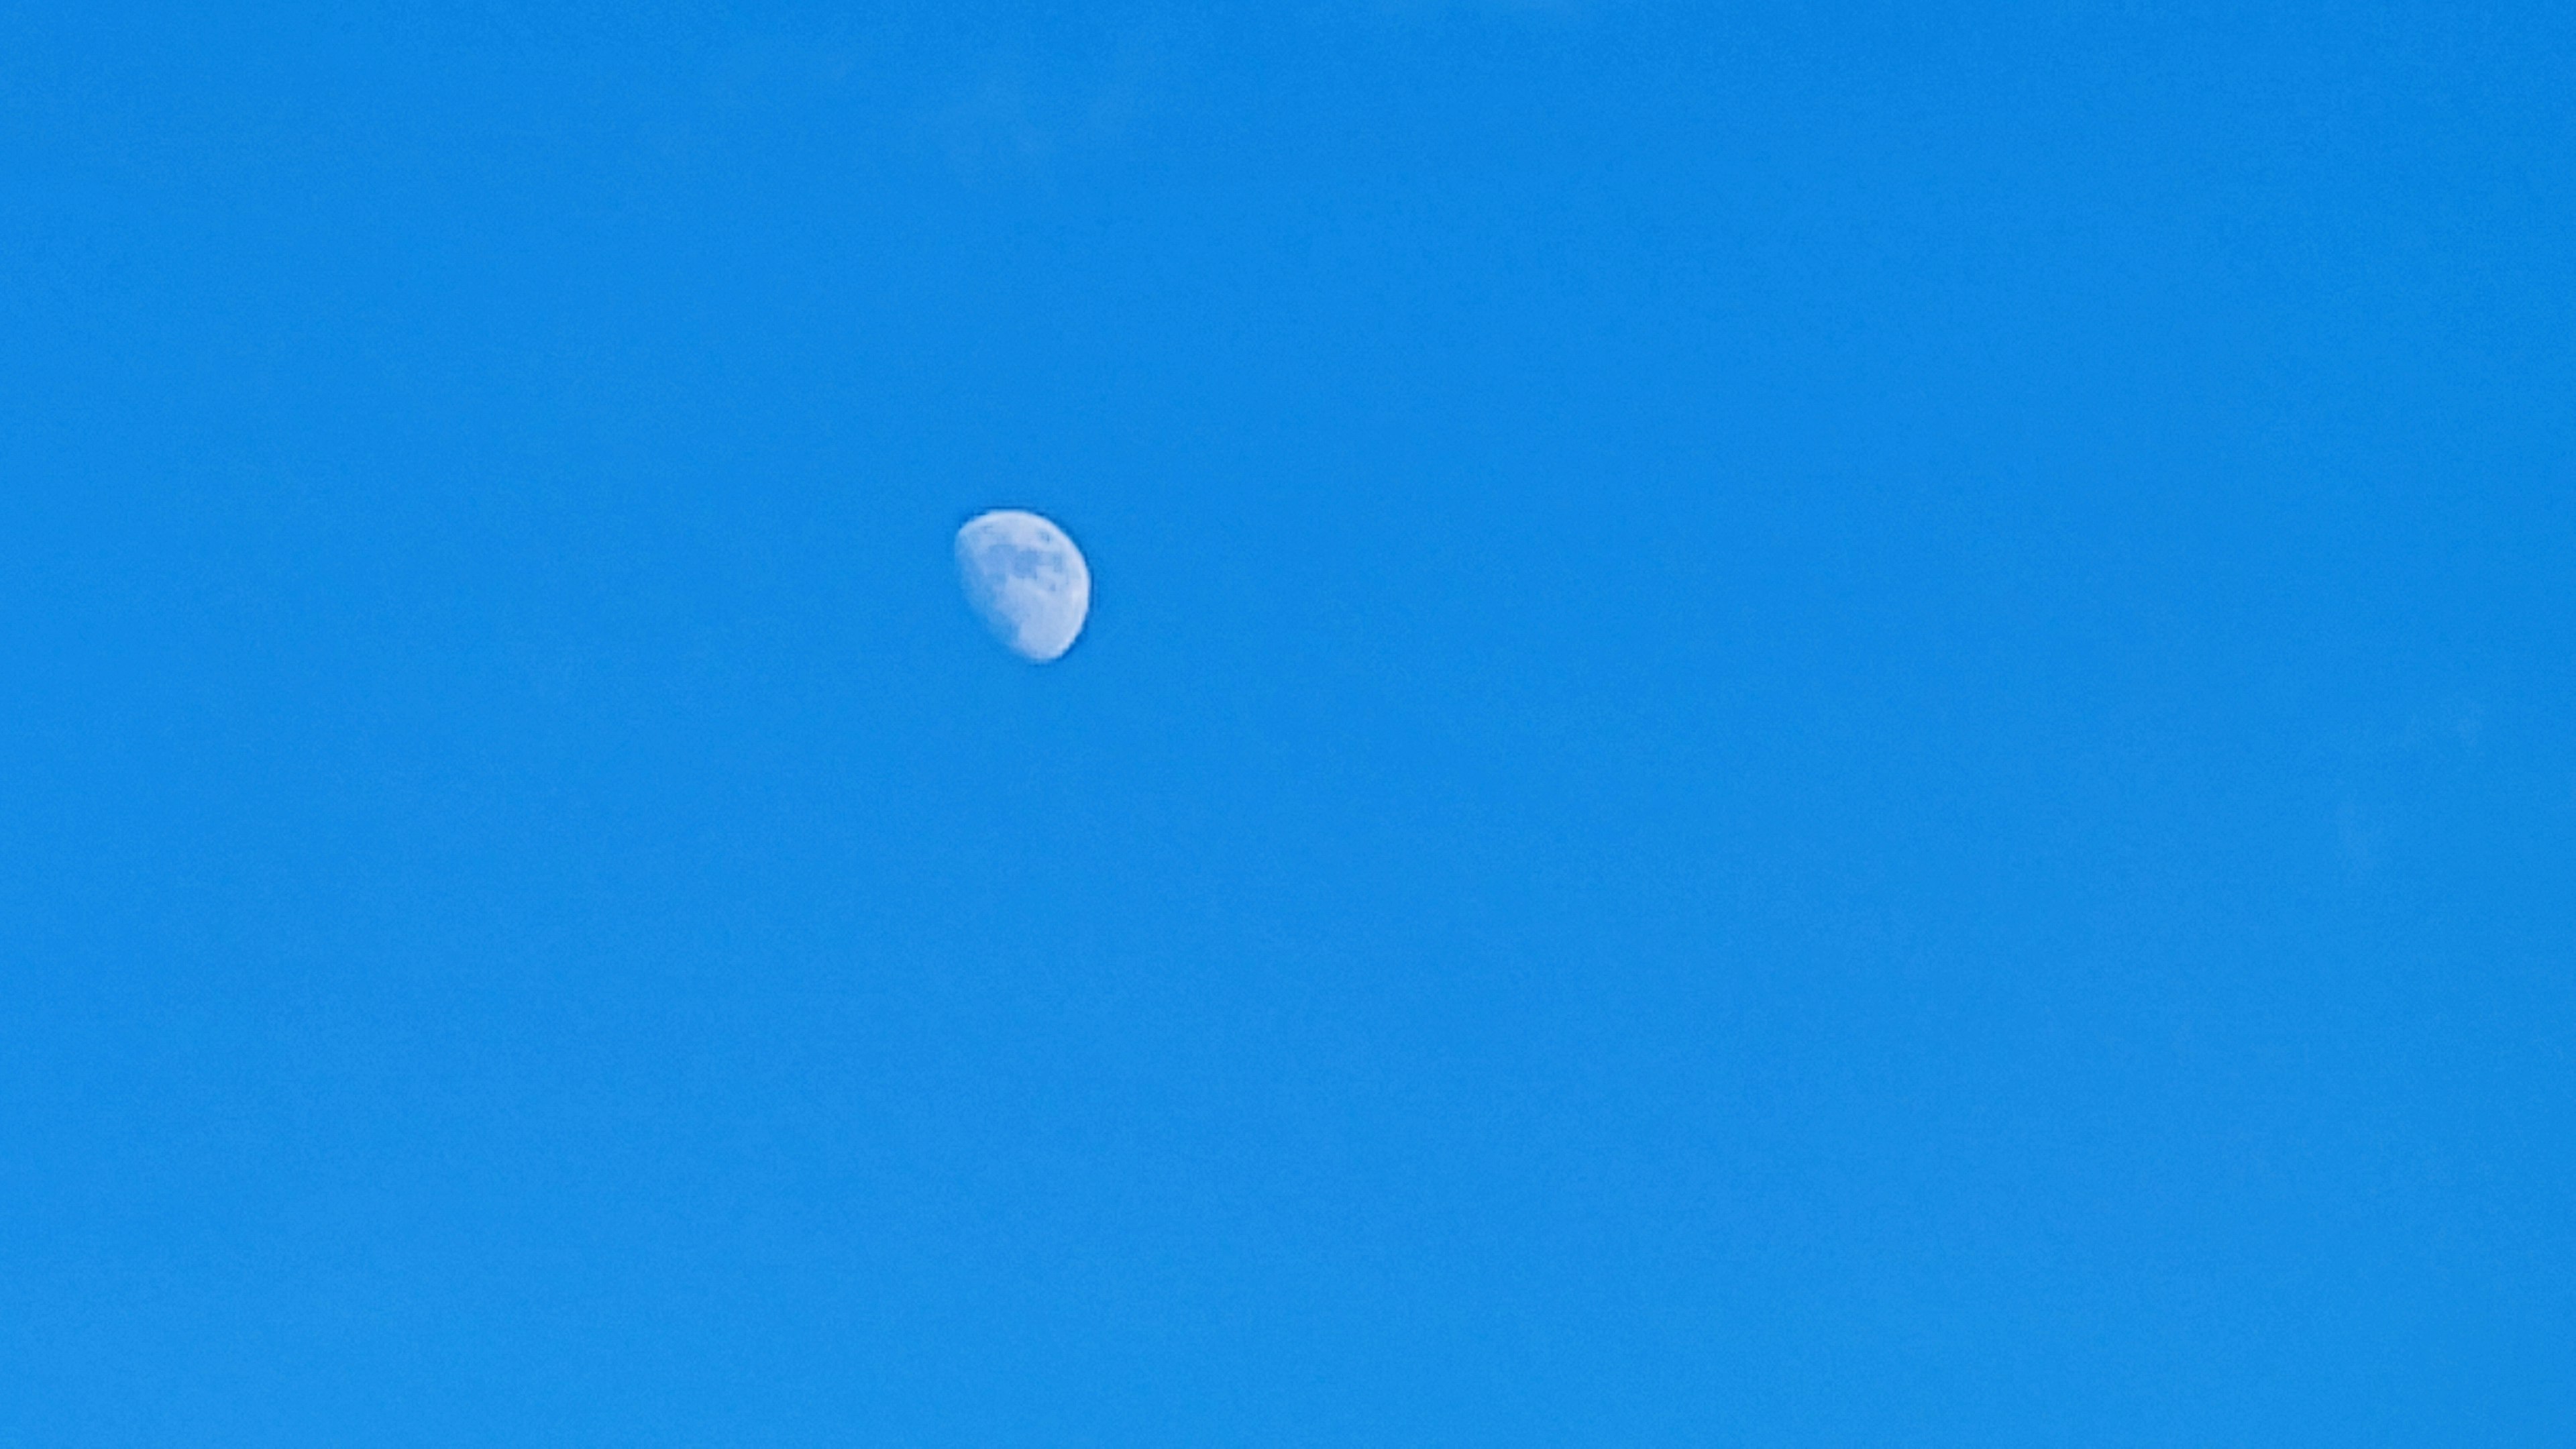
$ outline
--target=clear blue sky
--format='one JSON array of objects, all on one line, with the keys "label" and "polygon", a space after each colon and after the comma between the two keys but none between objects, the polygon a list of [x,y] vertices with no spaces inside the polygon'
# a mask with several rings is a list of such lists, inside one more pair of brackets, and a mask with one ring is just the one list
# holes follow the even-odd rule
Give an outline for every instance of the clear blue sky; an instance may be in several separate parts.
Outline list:
[{"label": "clear blue sky", "polygon": [[[0,1443],[36,1446],[2554,1446],[2576,1442],[2576,21],[2567,4],[1313,4],[1026,6],[8,5],[0,38]],[[1061,520],[1094,567],[1091,629],[1062,663],[1030,668],[983,636],[951,577],[951,531],[1005,505]]]}]

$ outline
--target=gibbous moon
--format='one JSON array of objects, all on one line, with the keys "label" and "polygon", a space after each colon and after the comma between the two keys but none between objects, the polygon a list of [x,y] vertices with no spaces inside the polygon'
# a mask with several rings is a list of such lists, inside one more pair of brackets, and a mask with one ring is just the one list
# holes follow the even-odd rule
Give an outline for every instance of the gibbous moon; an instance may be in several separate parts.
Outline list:
[{"label": "gibbous moon", "polygon": [[1054,661],[1068,650],[1086,622],[1090,593],[1090,574],[1082,554],[1060,527],[1039,515],[1019,510],[994,510],[971,519],[956,534],[955,553],[962,589],[996,639],[1033,664]]}]

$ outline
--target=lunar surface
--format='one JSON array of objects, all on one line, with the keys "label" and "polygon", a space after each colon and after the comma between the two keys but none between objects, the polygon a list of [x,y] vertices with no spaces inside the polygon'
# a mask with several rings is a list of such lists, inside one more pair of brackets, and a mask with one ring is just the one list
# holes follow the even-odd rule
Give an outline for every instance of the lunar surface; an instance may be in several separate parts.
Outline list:
[{"label": "lunar surface", "polygon": [[998,641],[1035,664],[1053,661],[1068,651],[1086,622],[1090,593],[1090,574],[1082,554],[1063,530],[1042,516],[1019,510],[994,510],[966,522],[955,538],[955,552],[961,583],[969,601]]}]

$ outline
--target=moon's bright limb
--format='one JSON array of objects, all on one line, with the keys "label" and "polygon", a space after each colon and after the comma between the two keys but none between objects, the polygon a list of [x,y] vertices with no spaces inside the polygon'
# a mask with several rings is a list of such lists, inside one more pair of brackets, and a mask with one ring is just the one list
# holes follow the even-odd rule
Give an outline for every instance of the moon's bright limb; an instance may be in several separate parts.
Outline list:
[{"label": "moon's bright limb", "polygon": [[1089,571],[1081,552],[1058,526],[1039,515],[1019,510],[994,510],[979,515],[960,528],[954,545],[961,584],[971,604],[998,640],[1030,662],[1045,663],[1060,657],[1070,648],[1086,620],[1090,591]]}]

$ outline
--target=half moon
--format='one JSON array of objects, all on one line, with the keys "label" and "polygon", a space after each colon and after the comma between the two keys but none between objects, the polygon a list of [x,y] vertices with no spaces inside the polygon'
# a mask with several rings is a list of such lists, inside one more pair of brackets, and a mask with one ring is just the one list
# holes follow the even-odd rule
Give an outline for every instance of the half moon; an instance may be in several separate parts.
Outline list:
[{"label": "half moon", "polygon": [[969,602],[998,641],[1031,663],[1046,663],[1061,657],[1075,641],[1087,619],[1091,576],[1082,554],[1062,529],[1046,518],[1027,511],[1006,509],[985,512],[960,527],[954,543],[960,581]]}]

